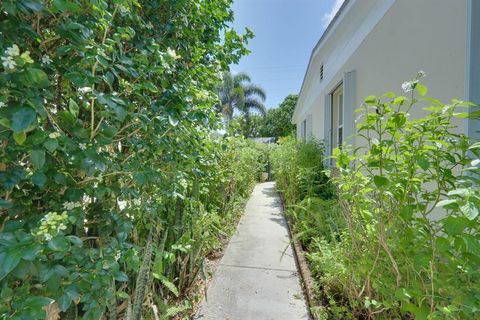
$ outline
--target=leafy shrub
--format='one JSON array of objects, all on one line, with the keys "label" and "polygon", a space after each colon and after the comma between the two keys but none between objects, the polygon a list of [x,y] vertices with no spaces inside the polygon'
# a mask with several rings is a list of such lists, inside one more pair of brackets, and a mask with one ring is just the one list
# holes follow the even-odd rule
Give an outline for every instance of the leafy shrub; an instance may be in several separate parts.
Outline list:
[{"label": "leafy shrub", "polygon": [[324,172],[323,159],[323,145],[315,141],[301,142],[297,141],[292,137],[287,137],[279,140],[278,146],[272,150],[271,155],[272,166],[279,190],[281,190],[286,199],[287,203],[295,204],[302,200],[308,196],[317,196],[323,199],[329,199],[334,197],[334,191],[333,186]]},{"label": "leafy shrub", "polygon": [[[277,181],[284,191],[294,219],[296,235],[307,250],[307,257],[316,281],[319,306],[313,309],[320,319],[477,319],[480,315],[480,297],[477,292],[480,285],[480,244],[479,221],[480,193],[478,187],[480,180],[480,143],[471,141],[454,126],[454,119],[479,116],[479,112],[466,112],[471,104],[455,100],[446,105],[437,100],[429,98],[414,99],[413,90],[424,96],[428,90],[417,78],[413,81],[405,83],[404,87],[413,92],[410,98],[389,93],[381,97],[369,96],[359,110],[358,131],[362,147],[353,150],[347,145],[334,151],[337,169],[332,171],[332,180],[337,188],[339,199],[327,200],[308,197],[315,188],[327,185],[315,179],[322,173],[323,168],[311,166],[312,171],[300,167],[301,159],[312,159],[313,153],[307,148],[297,148],[294,141],[286,141],[273,152]],[[409,111],[422,105],[427,115],[419,119],[410,119]],[[300,150],[305,155],[301,158],[295,153]],[[322,163],[318,152],[316,163]]]},{"label": "leafy shrub", "polygon": [[[231,150],[228,143],[210,140],[210,132],[217,127],[218,117],[211,109],[217,102],[216,91],[223,71],[247,52],[244,46],[251,34],[240,36],[225,27],[233,20],[229,0],[202,1],[72,0],[6,0],[0,2],[0,120],[0,317],[16,319],[45,319],[46,309],[51,317],[61,311],[68,318],[98,319],[104,316],[115,320],[118,312],[134,319],[156,308],[164,315],[171,315],[189,307],[183,302],[203,269],[203,259],[227,225],[222,219],[232,213],[224,209],[247,193],[256,171],[252,151]],[[227,168],[230,158],[241,159],[232,170]],[[178,308],[168,308],[177,295],[179,304]],[[148,303],[148,311],[142,310],[144,301]]]},{"label": "leafy shrub", "polygon": [[318,197],[308,197],[296,205],[292,206],[288,212],[292,215],[296,232],[296,236],[307,250],[310,251],[310,245],[318,239],[324,239],[330,242],[339,240],[340,232],[343,231],[344,225],[342,224],[340,207],[335,199],[325,200]]},{"label": "leafy shrub", "polygon": [[[480,285],[480,246],[479,219],[480,193],[478,188],[479,166],[479,144],[472,144],[465,135],[454,132],[453,119],[467,117],[468,113],[461,110],[470,104],[455,100],[446,106],[437,100],[428,98],[414,99],[412,90],[412,98],[387,93],[382,97],[366,97],[364,105],[357,111],[362,113],[364,120],[358,124],[359,135],[365,140],[365,148],[352,151],[345,147],[335,150],[339,175],[335,178],[348,227],[346,268],[349,279],[346,290],[353,307],[358,309],[358,300],[364,301],[363,305],[369,317],[398,318],[413,316],[417,319],[477,319],[480,315],[480,297],[477,292]],[[428,90],[417,79],[404,85],[424,96]],[[409,110],[424,105],[428,115],[419,119],[410,119]]]}]

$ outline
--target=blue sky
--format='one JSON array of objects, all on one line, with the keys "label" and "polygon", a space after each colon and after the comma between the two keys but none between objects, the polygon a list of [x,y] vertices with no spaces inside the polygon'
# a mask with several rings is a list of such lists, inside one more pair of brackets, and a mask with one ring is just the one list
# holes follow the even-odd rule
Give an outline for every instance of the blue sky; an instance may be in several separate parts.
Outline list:
[{"label": "blue sky", "polygon": [[267,94],[266,106],[270,108],[275,107],[290,93],[298,93],[300,89],[307,66],[311,51],[340,6],[343,0],[235,0],[233,7],[235,14],[234,28],[241,33],[247,26],[255,32],[255,39],[251,40],[248,47],[253,52],[248,56],[243,58],[238,65],[230,66],[233,72],[247,72],[251,77],[253,82],[264,88]]}]

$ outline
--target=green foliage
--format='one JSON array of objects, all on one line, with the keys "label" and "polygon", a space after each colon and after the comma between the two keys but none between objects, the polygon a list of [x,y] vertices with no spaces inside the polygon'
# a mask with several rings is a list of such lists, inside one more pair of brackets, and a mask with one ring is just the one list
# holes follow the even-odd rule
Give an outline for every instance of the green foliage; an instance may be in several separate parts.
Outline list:
[{"label": "green foliage", "polygon": [[259,136],[266,137],[273,137],[277,138],[291,136],[295,132],[296,128],[295,124],[292,124],[291,121],[296,104],[299,95],[289,94],[280,105],[276,108],[269,109],[259,129]]},{"label": "green foliage", "polygon": [[[127,0],[106,1],[94,0],[6,0],[0,2],[0,138],[0,317],[15,319],[44,319],[47,307],[53,303],[63,312],[86,319],[98,319],[117,308],[111,305],[142,296],[155,297],[154,302],[163,313],[165,304],[174,298],[173,283],[183,300],[195,285],[203,266],[204,258],[231,226],[241,197],[248,193],[258,172],[256,152],[243,142],[213,140],[209,134],[220,125],[214,107],[222,72],[247,52],[244,46],[252,33],[240,36],[227,27],[233,19],[230,0],[201,1]],[[140,269],[163,276],[160,280],[144,273],[137,282]],[[145,290],[145,294],[135,294],[135,289]],[[150,234],[152,246],[146,246]]]},{"label": "green foliage", "polygon": [[239,129],[238,133],[240,133],[247,137],[273,137],[277,138],[291,136],[295,133],[296,127],[291,121],[296,104],[298,96],[292,94],[287,96],[281,104],[276,108],[268,109],[265,116],[252,115],[248,119],[242,115],[235,118],[235,121],[239,123]]},{"label": "green foliage", "polygon": [[[358,125],[359,136],[366,147],[350,151],[347,147],[335,150],[340,175],[334,179],[339,188],[343,211],[348,224],[347,251],[346,267],[349,278],[345,291],[353,309],[364,308],[369,316],[376,315],[391,318],[414,316],[418,319],[474,319],[480,317],[480,297],[477,290],[480,286],[479,251],[480,240],[478,210],[480,203],[478,158],[480,153],[476,144],[472,144],[454,125],[456,119],[466,117],[467,113],[462,111],[471,104],[455,100],[450,104],[444,105],[437,100],[428,98],[415,99],[409,98],[388,93],[381,97],[368,97],[359,111],[365,119]],[[423,97],[429,90],[417,80],[409,83],[410,90],[415,90]],[[410,119],[409,111],[421,107],[429,113],[421,119]],[[359,306],[357,302],[359,298],[366,302]]]},{"label": "green foliage", "polygon": [[[289,152],[282,144],[272,155],[279,184],[284,191],[294,223],[295,232],[306,250],[309,263],[316,280],[318,306],[313,311],[322,319],[477,319],[480,315],[480,297],[477,292],[480,285],[480,223],[479,218],[480,144],[468,140],[453,123],[468,116],[479,116],[474,112],[469,115],[466,109],[472,104],[454,100],[448,106],[432,98],[414,99],[413,91],[425,97],[429,90],[418,79],[404,84],[405,91],[412,91],[411,98],[388,93],[381,97],[369,96],[357,111],[359,115],[357,143],[361,146],[353,150],[348,144],[334,151],[337,168],[331,173],[338,192],[338,200],[328,200],[308,197],[312,182],[303,184],[298,181],[314,181],[313,177],[302,179],[293,142],[286,140],[291,146]],[[415,108],[423,108],[426,114],[423,118],[411,119],[409,112]],[[316,168],[314,172],[304,171],[311,175],[320,174],[323,168]],[[313,159],[306,148],[304,158]]]},{"label": "green foliage", "polygon": [[319,197],[323,199],[330,199],[335,197],[334,187],[333,186],[324,172],[323,157],[324,152],[323,145],[315,141],[297,141],[292,137],[288,137],[280,140],[277,147],[272,150],[271,155],[272,166],[279,190],[284,194],[287,203],[292,204],[296,204],[308,197]]},{"label": "green foliage", "polygon": [[228,128],[234,115],[234,111],[238,111],[244,118],[244,120],[248,125],[252,111],[265,115],[266,109],[263,103],[266,98],[266,92],[260,87],[251,83],[251,79],[250,76],[244,73],[233,74],[229,72],[223,72],[222,82],[218,89],[218,95],[221,103],[217,105],[217,112],[221,113],[224,117]]}]

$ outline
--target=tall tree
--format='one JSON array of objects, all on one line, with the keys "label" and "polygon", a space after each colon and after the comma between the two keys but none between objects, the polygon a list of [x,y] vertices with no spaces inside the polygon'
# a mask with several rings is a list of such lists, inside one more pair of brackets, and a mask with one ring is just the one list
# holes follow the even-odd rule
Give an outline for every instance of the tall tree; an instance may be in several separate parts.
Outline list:
[{"label": "tall tree", "polygon": [[227,126],[232,119],[236,109],[245,117],[246,121],[250,121],[250,116],[252,112],[257,112],[262,115],[266,115],[266,109],[264,105],[266,94],[262,88],[252,83],[250,76],[245,73],[240,73],[234,74],[230,72],[225,72],[223,75],[223,81],[218,91],[219,96],[221,103],[218,107],[218,111],[222,113],[225,119]]},{"label": "tall tree", "polygon": [[276,137],[276,138],[288,136],[292,134],[295,130],[295,125],[291,123],[291,121],[295,107],[299,95],[293,94],[289,94],[277,108],[269,109],[258,129],[259,136],[266,137]]}]

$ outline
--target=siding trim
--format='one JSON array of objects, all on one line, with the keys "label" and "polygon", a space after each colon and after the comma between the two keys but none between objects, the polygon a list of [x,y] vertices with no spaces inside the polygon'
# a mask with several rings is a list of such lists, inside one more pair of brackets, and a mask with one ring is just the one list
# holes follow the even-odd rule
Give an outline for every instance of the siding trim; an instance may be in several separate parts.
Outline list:
[{"label": "siding trim", "polygon": [[[466,79],[465,92],[466,100],[475,103],[480,104],[480,1],[476,0],[468,0],[467,9],[467,30],[466,53]],[[471,119],[467,119],[466,128],[466,134],[473,139],[480,139],[480,120]],[[478,108],[471,108],[470,112],[480,109]]]},{"label": "siding trim", "polygon": [[354,70],[344,74],[343,85],[343,138],[344,142],[350,142],[351,145],[354,145],[354,139],[350,139],[356,134],[355,119],[355,115],[356,103],[355,105],[356,87],[355,79],[356,77],[356,71]]}]

